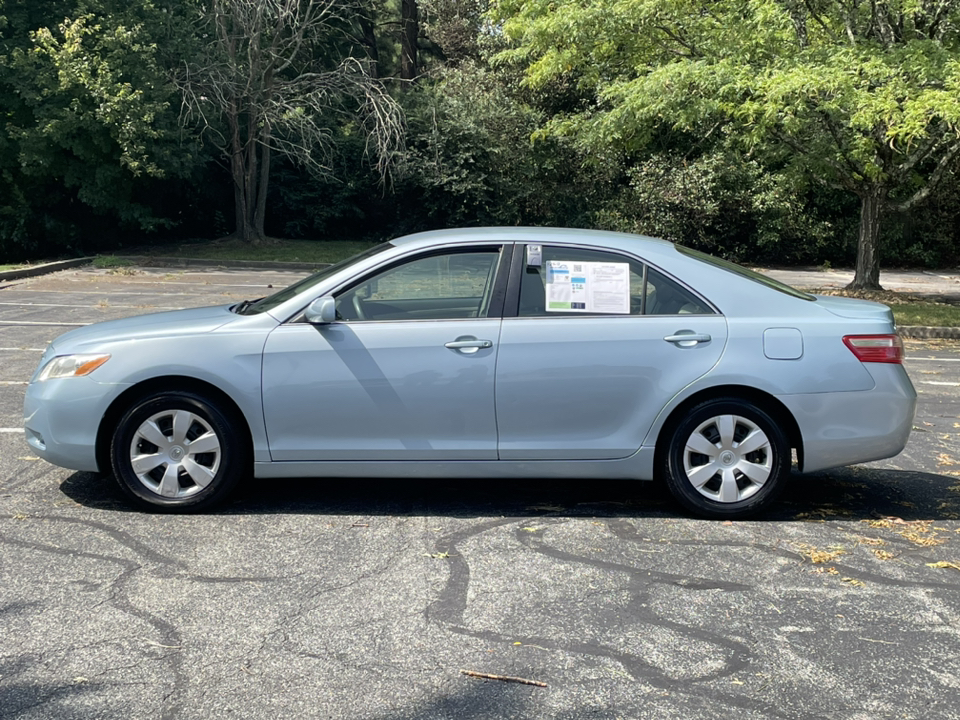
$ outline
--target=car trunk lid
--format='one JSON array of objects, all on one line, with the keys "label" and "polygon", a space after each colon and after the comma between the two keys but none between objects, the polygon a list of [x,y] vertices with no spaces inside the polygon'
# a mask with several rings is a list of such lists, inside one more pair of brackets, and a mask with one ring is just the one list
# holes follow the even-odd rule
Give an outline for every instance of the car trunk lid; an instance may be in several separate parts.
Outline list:
[{"label": "car trunk lid", "polygon": [[834,315],[845,318],[860,320],[883,320],[888,322],[892,328],[894,324],[893,313],[889,307],[880,303],[853,298],[817,295],[817,304]]}]

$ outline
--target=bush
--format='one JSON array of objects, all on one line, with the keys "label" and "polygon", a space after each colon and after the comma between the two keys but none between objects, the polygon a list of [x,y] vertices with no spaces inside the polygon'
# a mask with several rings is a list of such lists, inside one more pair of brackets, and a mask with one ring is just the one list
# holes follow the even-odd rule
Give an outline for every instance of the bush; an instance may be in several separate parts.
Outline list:
[{"label": "bush", "polygon": [[442,70],[433,84],[424,84],[405,98],[408,124],[408,158],[397,186],[398,206],[409,230],[454,226],[540,224],[581,225],[589,222],[590,205],[582,196],[583,185],[579,184],[580,162],[575,152],[557,139],[532,140],[543,121],[541,114],[525,102],[493,72],[473,62],[463,61],[458,67]]},{"label": "bush", "polygon": [[626,171],[627,181],[610,200],[597,209],[594,217],[597,227],[656,236],[748,264],[789,264],[816,263],[833,256],[848,242],[831,218],[815,211],[816,197],[784,176],[771,173],[756,162],[731,153],[717,151],[690,160],[671,154],[655,155],[637,163]]}]

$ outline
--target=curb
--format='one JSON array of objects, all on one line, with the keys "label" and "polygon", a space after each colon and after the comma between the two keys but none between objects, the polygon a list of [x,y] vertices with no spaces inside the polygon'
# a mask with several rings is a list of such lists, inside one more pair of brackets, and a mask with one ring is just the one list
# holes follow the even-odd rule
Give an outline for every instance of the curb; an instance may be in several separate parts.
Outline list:
[{"label": "curb", "polygon": [[912,326],[898,327],[898,331],[902,338],[927,339],[931,339],[935,338],[944,339],[960,339],[960,327]]},{"label": "curb", "polygon": [[270,261],[251,261],[237,260],[223,261],[186,258],[143,256],[115,256],[120,260],[143,267],[198,267],[232,269],[290,270],[311,271],[328,267],[332,263],[313,263]]},{"label": "curb", "polygon": [[49,263],[12,270],[0,271],[0,281],[28,278],[46,274],[91,263],[95,259],[91,256],[61,261],[57,261]]}]

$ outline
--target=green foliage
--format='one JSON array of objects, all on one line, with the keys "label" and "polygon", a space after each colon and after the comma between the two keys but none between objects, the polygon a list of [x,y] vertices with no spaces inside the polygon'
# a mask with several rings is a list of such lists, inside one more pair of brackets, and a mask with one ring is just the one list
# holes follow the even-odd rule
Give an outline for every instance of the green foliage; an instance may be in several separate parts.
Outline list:
[{"label": "green foliage", "polygon": [[384,192],[363,161],[363,143],[354,138],[340,138],[336,144],[331,173],[322,176],[309,172],[288,162],[274,160],[269,200],[271,212],[267,219],[267,234],[272,237],[293,238],[364,237],[378,234],[381,218],[377,217],[379,207],[384,201]]},{"label": "green foliage", "polygon": [[[307,68],[318,74],[353,56],[375,71],[406,111],[407,150],[391,150],[400,167],[384,185],[368,169],[372,146],[353,102],[314,116],[326,172],[315,176],[274,152],[267,201],[267,235],[291,238],[346,237],[383,238],[410,231],[458,224],[595,226],[658,235],[749,263],[848,265],[856,256],[859,196],[876,193],[886,209],[878,240],[885,257],[905,266],[960,262],[960,182],[953,153],[960,153],[960,11],[954,3],[762,0],[419,0],[424,74],[413,84],[392,82],[400,67],[399,0],[358,0],[336,6],[342,14],[325,38],[281,74],[286,82]],[[180,126],[180,100],[169,83],[176,73],[209,59],[211,36],[200,21],[210,3],[190,0],[0,0],[0,260],[83,253],[180,237],[223,236],[233,228],[233,179],[211,140],[231,133],[206,110],[205,148],[197,126]],[[305,109],[291,102],[281,119],[303,122]]]},{"label": "green foliage", "polygon": [[433,86],[425,86],[407,99],[408,141],[408,161],[397,191],[406,196],[402,206],[419,208],[409,225],[411,229],[459,225],[581,224],[587,221],[589,204],[583,187],[576,187],[581,164],[575,151],[560,138],[532,139],[544,120],[540,112],[522,100],[489,69],[466,59],[458,67],[445,70]]},{"label": "green foliage", "polygon": [[942,182],[924,205],[909,212],[892,213],[881,232],[881,243],[885,256],[891,258],[891,262],[904,267],[957,267],[960,263],[960,182],[955,175],[951,175]]},{"label": "green foliage", "polygon": [[629,181],[612,201],[596,213],[596,225],[602,228],[658,236],[739,262],[786,264],[814,260],[831,244],[835,230],[830,223],[809,213],[809,201],[802,188],[793,186],[786,178],[768,173],[754,160],[745,159],[734,153],[715,152],[691,160],[667,154],[658,154],[639,162],[628,171]]},{"label": "green foliage", "polygon": [[[693,137],[713,136],[715,144],[749,151],[770,169],[842,189],[887,208],[906,208],[928,195],[960,151],[960,9],[953,3],[932,4],[908,0],[868,3],[851,1],[794,3],[771,0],[546,0],[499,0],[493,15],[512,44],[497,57],[500,65],[525,68],[525,81],[531,89],[566,83],[593,99],[550,118],[544,133],[571,137],[594,154],[612,147],[634,155],[647,153],[659,143],[665,130]],[[861,234],[861,249],[876,242],[873,227]]]},{"label": "green foliage", "polygon": [[72,252],[116,238],[119,229],[152,230],[172,223],[156,212],[163,178],[175,179],[185,173],[193,160],[189,147],[180,146],[175,114],[171,108],[172,89],[156,56],[169,15],[144,2],[111,7],[106,3],[81,2],[28,5],[13,2],[0,51],[0,111],[7,119],[0,132],[0,250],[9,255],[30,254],[43,246],[54,252]]},{"label": "green foliage", "polygon": [[[163,134],[153,123],[168,108],[167,94],[156,88],[159,73],[153,61],[154,45],[146,43],[142,27],[103,27],[92,14],[62,22],[57,32],[42,28],[33,33],[34,48],[14,53],[11,66],[18,76],[16,87],[20,96],[30,107],[43,112],[43,121],[34,127],[18,129],[26,170],[49,163],[51,150],[65,149],[82,161],[90,162],[102,159],[106,148],[119,150],[119,168],[133,173],[160,176],[164,173],[150,155],[150,146]],[[80,196],[94,206],[104,202],[101,193],[86,188],[80,177],[72,179],[81,189]]]},{"label": "green foliage", "polygon": [[455,65],[465,60],[479,61],[483,58],[482,40],[486,21],[484,16],[490,5],[489,0],[419,0],[419,8],[422,28],[428,41],[428,48],[437,50],[447,64]]}]

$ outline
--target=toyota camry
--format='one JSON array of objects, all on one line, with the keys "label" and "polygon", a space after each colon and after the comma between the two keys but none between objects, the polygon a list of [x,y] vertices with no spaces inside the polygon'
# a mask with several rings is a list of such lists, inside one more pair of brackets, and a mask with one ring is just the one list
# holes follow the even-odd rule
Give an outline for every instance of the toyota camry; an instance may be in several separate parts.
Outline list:
[{"label": "toyota camry", "polygon": [[65,333],[48,346],[27,389],[24,412],[25,438],[37,455],[64,468],[112,474],[133,502],[151,510],[200,510],[222,501],[242,477],[394,478],[458,477],[663,479],[678,502],[693,513],[714,518],[740,518],[772,504],[790,476],[889,457],[902,451],[911,429],[917,395],[902,365],[903,348],[889,307],[869,301],[807,294],[731,263],[662,240],[600,231],[535,228],[484,228],[421,233],[386,242],[264,298],[229,305],[167,312],[99,323]]}]

